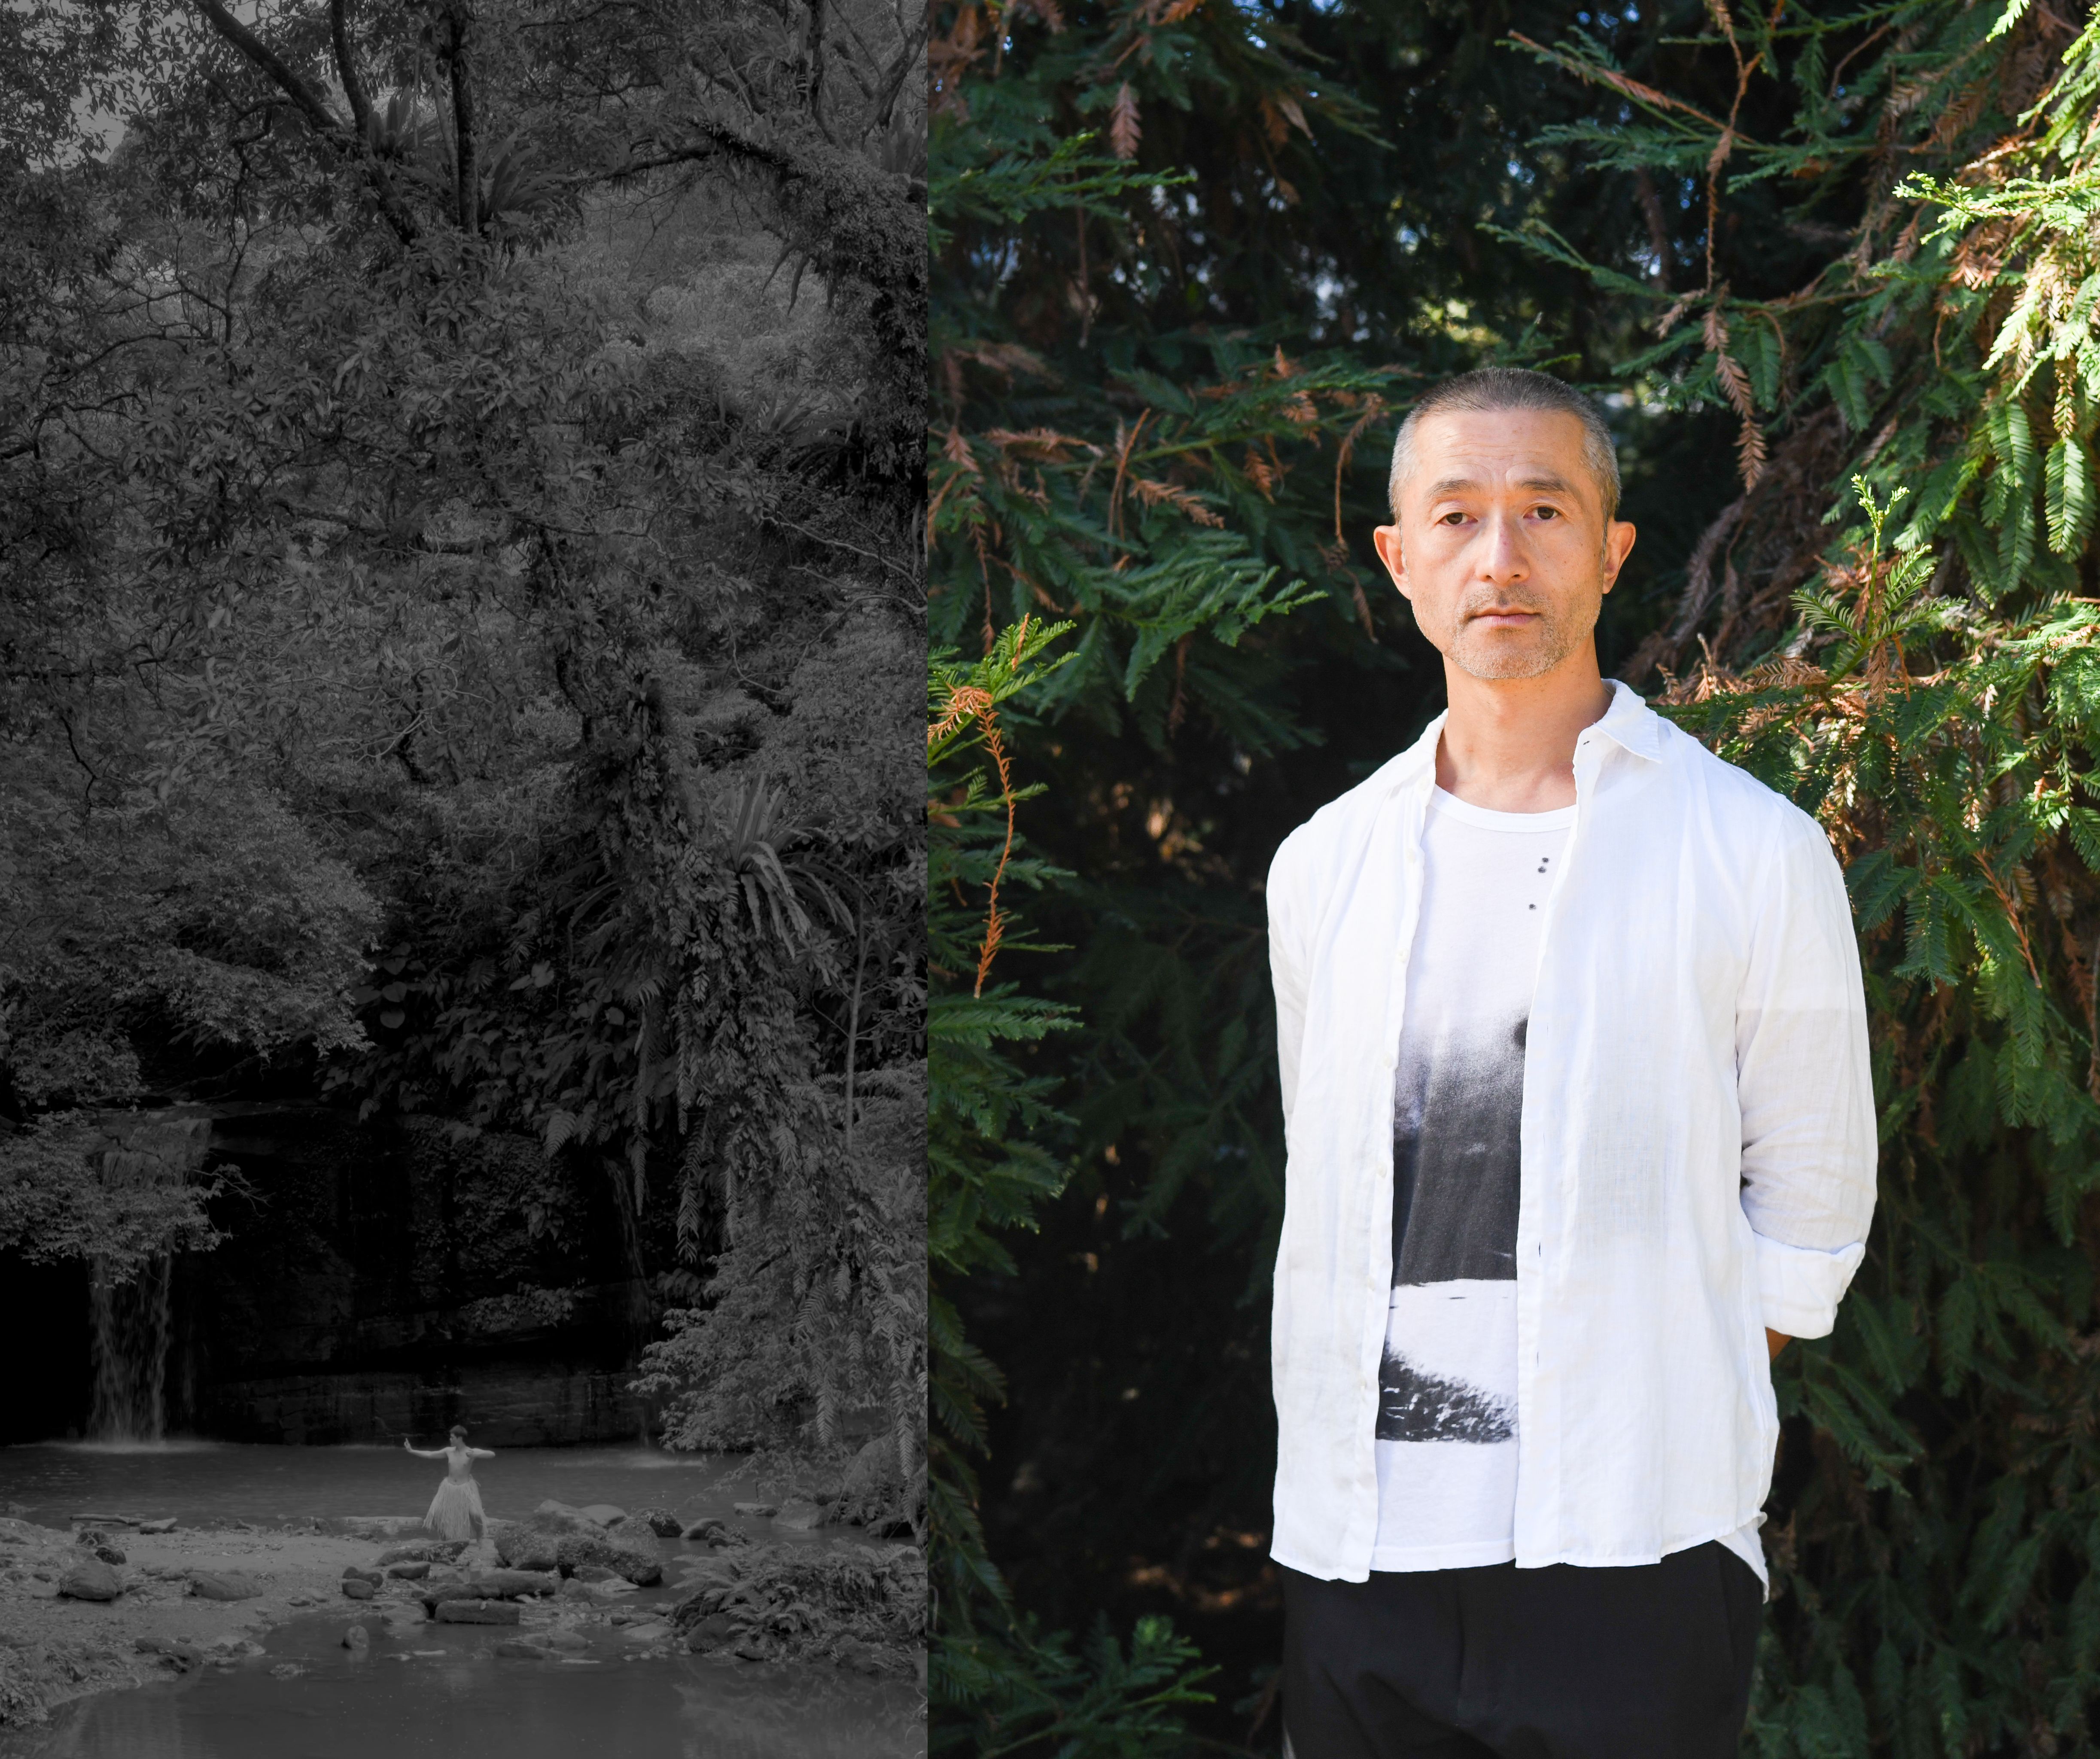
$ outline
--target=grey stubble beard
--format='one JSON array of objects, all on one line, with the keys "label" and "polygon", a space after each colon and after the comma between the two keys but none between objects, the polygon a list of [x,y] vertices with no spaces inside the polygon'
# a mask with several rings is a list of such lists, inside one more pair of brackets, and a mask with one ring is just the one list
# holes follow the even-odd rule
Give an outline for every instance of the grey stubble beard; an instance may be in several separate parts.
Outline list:
[{"label": "grey stubble beard", "polygon": [[1542,676],[1562,663],[1575,649],[1580,638],[1566,619],[1557,617],[1551,606],[1519,604],[1498,607],[1507,610],[1520,609],[1536,613],[1540,619],[1522,650],[1514,651],[1489,636],[1472,639],[1471,616],[1461,614],[1448,652],[1452,661],[1469,676],[1485,681],[1523,679]]}]

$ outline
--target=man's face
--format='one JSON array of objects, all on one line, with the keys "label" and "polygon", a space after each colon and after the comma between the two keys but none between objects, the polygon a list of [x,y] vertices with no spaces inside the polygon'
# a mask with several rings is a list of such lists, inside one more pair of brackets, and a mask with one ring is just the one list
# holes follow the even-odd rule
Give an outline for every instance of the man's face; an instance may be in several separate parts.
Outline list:
[{"label": "man's face", "polygon": [[1604,518],[1601,489],[1583,460],[1584,425],[1574,416],[1558,410],[1444,411],[1425,417],[1415,432],[1414,472],[1402,488],[1398,524],[1377,528],[1376,547],[1426,637],[1454,663],[1476,679],[1506,680],[1541,677],[1566,663],[1584,663],[1604,593],[1609,591],[1635,539],[1632,525]]}]

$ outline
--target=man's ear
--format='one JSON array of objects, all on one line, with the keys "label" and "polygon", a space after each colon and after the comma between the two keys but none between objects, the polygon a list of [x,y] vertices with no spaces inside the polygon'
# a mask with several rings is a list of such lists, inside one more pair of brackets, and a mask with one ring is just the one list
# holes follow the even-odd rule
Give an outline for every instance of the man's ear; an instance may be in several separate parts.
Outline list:
[{"label": "man's ear", "polygon": [[1637,534],[1635,527],[1628,522],[1614,520],[1607,527],[1603,591],[1610,593],[1634,545]]},{"label": "man's ear", "polygon": [[1382,562],[1399,592],[1411,602],[1411,589],[1407,578],[1401,527],[1396,523],[1374,528],[1374,544]]}]

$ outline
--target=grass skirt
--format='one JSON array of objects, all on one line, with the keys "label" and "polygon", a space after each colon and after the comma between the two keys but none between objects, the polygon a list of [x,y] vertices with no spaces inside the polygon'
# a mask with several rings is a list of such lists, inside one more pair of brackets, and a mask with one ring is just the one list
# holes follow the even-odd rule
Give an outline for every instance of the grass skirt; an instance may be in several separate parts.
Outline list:
[{"label": "grass skirt", "polygon": [[437,1491],[424,1519],[425,1527],[446,1540],[472,1540],[475,1536],[474,1521],[484,1517],[478,1484],[473,1478],[457,1479],[448,1477]]}]

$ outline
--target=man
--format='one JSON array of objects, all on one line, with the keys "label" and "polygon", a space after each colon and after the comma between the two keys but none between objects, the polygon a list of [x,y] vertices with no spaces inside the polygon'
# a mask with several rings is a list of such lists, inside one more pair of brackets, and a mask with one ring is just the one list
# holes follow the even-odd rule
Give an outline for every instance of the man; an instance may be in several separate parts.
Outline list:
[{"label": "man", "polygon": [[1746,1708],[1766,1573],[1758,1532],[1778,1434],[1769,1363],[1788,1338],[1824,1336],[1862,1253],[1872,1210],[1877,1140],[1859,957],[1839,866],[1814,821],[1601,677],[1592,633],[1630,547],[1610,434],[1589,400],[1545,375],[1497,368],[1449,381],[1419,402],[1399,432],[1379,555],[1445,664],[1449,706],[1410,748],[1295,831],[1276,855],[1268,892],[1288,1162],[1272,1339],[1279,1441],[1273,1555],[1285,1572],[1285,1735],[1295,1759],[1502,1755],[1507,1759],[1717,1759],[1735,1753]]}]

